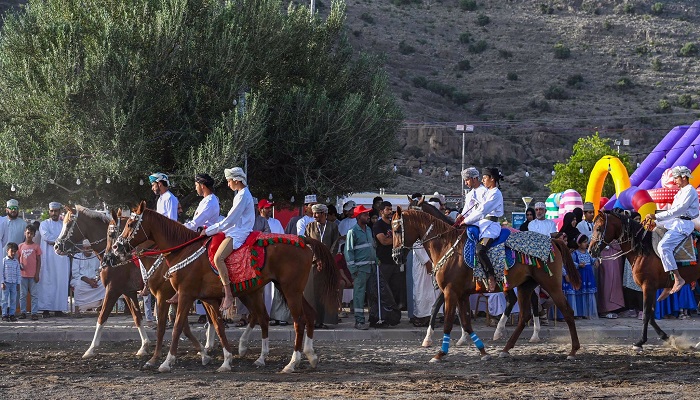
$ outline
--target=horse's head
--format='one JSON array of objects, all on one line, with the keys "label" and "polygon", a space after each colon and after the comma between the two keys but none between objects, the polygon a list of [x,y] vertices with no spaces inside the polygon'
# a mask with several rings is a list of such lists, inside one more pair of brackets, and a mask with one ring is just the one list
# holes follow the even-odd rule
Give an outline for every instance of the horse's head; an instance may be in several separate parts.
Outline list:
[{"label": "horse's head", "polygon": [[609,211],[600,211],[594,220],[592,237],[589,246],[589,252],[594,257],[598,257],[603,249],[615,240],[621,241],[620,240],[624,232],[623,225],[623,221],[621,217]]},{"label": "horse's head", "polygon": [[421,206],[424,204],[424,197],[417,198],[413,198],[409,196],[407,196],[409,201],[408,205],[407,210],[422,210]]},{"label": "horse's head", "polygon": [[[131,211],[131,215],[126,221],[120,235],[115,228],[110,227],[117,226],[121,216],[121,209],[118,214],[113,215],[112,223],[108,229],[108,235],[114,237],[110,247],[114,256],[118,257],[120,261],[125,261],[128,257],[129,253],[139,244],[149,239],[144,224],[144,214],[146,211],[146,204],[143,200],[136,209]],[[112,228],[112,232],[109,231]]]},{"label": "horse's head", "polygon": [[408,252],[411,248],[406,245],[406,243],[415,243],[415,237],[410,234],[407,235],[404,220],[404,213],[399,205],[397,207],[397,211],[393,214],[391,225],[393,241],[392,257],[397,264],[405,264]]},{"label": "horse's head", "polygon": [[76,254],[81,252],[77,245],[82,243],[84,237],[80,231],[75,229],[78,218],[78,213],[77,209],[73,209],[69,206],[64,206],[65,212],[62,229],[58,237],[55,241],[54,247],[54,251],[59,255]]}]

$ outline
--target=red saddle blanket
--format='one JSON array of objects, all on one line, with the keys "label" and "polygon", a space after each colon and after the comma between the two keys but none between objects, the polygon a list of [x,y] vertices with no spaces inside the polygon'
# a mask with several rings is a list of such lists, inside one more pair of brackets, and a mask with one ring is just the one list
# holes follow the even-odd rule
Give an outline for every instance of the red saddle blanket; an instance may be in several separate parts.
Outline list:
[{"label": "red saddle blanket", "polygon": [[[260,276],[265,262],[265,247],[271,244],[278,243],[283,243],[305,247],[304,243],[298,235],[275,234],[270,234],[254,231],[248,237],[242,246],[232,252],[225,260],[230,279],[232,286],[233,292],[237,292],[249,289],[258,286],[261,282]],[[214,261],[215,254],[225,237],[224,233],[218,233],[212,237],[209,244],[208,253],[213,271],[218,274]]]}]

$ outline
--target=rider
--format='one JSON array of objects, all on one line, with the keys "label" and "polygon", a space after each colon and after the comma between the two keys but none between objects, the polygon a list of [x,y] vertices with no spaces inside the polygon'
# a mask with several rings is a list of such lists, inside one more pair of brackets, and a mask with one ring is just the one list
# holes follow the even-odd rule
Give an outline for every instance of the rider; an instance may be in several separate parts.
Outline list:
[{"label": "rider", "polygon": [[504,215],[503,197],[499,187],[499,182],[504,178],[498,168],[486,168],[483,172],[482,182],[486,190],[481,200],[472,211],[461,223],[463,225],[477,225],[480,231],[479,242],[477,245],[477,255],[485,270],[488,282],[488,290],[493,292],[496,288],[495,275],[493,267],[487,253],[488,249],[500,234],[501,227],[498,219]]},{"label": "rider", "polygon": [[152,191],[158,196],[156,211],[160,214],[165,216],[177,222],[177,213],[179,201],[169,190],[170,183],[167,175],[163,173],[157,172],[149,175],[149,180],[151,184]]},{"label": "rider", "polygon": [[667,210],[647,215],[645,219],[650,220],[657,220],[667,231],[658,244],[658,250],[665,271],[674,273],[674,284],[672,288],[665,288],[657,300],[660,301],[679,291],[685,283],[679,272],[674,256],[674,251],[685,238],[692,233],[694,226],[692,220],[698,217],[699,209],[699,203],[696,188],[690,185],[691,171],[687,166],[676,166],[671,171],[674,181],[680,189],[676,194],[671,205]]},{"label": "rider", "polygon": [[[197,195],[204,197],[200,202],[195,212],[192,220],[184,223],[184,226],[191,230],[199,232],[200,229],[204,229],[218,222],[220,218],[219,214],[220,210],[219,199],[213,192],[214,182],[214,178],[205,173],[195,175],[195,188]],[[167,302],[172,304],[177,303],[178,296],[177,292]]]},{"label": "rider", "polygon": [[236,249],[242,246],[248,236],[252,231],[255,219],[255,213],[253,199],[247,186],[247,176],[241,167],[235,167],[224,171],[230,189],[237,192],[233,200],[232,208],[224,219],[203,230],[201,235],[211,236],[222,231],[226,236],[217,250],[214,260],[224,287],[225,296],[221,306],[222,312],[233,305],[233,297],[225,259]]},{"label": "rider", "polygon": [[469,167],[460,172],[466,186],[471,190],[465,195],[464,206],[462,212],[456,219],[455,225],[457,226],[462,225],[462,221],[475,211],[477,207],[483,200],[483,198],[487,190],[485,186],[483,186],[479,180],[480,175],[478,170],[473,167]]}]

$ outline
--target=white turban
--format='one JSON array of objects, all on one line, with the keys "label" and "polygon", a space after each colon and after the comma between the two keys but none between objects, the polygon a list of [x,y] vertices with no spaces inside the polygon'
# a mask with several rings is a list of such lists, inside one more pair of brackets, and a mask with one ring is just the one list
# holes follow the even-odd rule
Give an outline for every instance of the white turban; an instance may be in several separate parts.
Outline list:
[{"label": "white turban", "polygon": [[684,166],[675,166],[671,171],[671,173],[674,178],[679,177],[683,177],[692,178],[690,169],[688,167]]},{"label": "white turban", "polygon": [[50,210],[61,209],[62,206],[61,203],[57,202],[53,202],[49,203],[49,208]]},{"label": "white turban", "polygon": [[234,168],[224,170],[226,180],[233,180],[242,182],[243,184],[247,186],[247,177],[245,173],[242,168],[238,167],[234,167]]},{"label": "white turban", "polygon": [[312,205],[312,212],[317,213],[328,213],[328,207],[324,204],[319,204],[321,203]]},{"label": "white turban", "polygon": [[479,178],[480,175],[478,170],[472,166],[461,171],[461,175],[463,180],[465,180],[471,178]]}]

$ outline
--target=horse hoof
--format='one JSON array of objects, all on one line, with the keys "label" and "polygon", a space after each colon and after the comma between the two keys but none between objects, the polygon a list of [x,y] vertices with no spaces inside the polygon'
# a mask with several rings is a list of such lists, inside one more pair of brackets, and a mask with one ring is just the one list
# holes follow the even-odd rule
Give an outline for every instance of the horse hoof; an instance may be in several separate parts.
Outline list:
[{"label": "horse hoof", "polygon": [[466,345],[467,341],[466,339],[462,338],[460,338],[456,343],[455,345],[458,346],[462,346]]},{"label": "horse hoof", "polygon": [[287,366],[280,372],[283,373],[293,373],[295,371],[294,367]]},{"label": "horse hoof", "polygon": [[229,366],[222,366],[216,370],[220,373],[225,372],[229,372],[231,371],[231,367]]},{"label": "horse hoof", "polygon": [[693,347],[696,349],[700,349],[700,342],[699,342]]},{"label": "horse hoof", "polygon": [[147,355],[147,351],[144,349],[142,349],[140,350],[136,353],[137,358],[138,357],[139,357]]},{"label": "horse hoof", "polygon": [[531,343],[538,343],[540,342],[540,338],[538,337],[533,337],[528,341]]},{"label": "horse hoof", "polygon": [[487,361],[491,360],[491,355],[487,354],[488,355],[485,355],[481,357],[481,361]]},{"label": "horse hoof", "polygon": [[319,362],[319,357],[315,355],[313,357],[309,358],[310,366],[315,369],[317,366]]},{"label": "horse hoof", "polygon": [[443,357],[437,356],[433,356],[435,357],[431,358],[430,363],[436,363],[444,361],[444,355]]},{"label": "horse hoof", "polygon": [[[433,343],[432,340],[424,340],[421,346],[425,348],[431,347]],[[700,343],[697,344],[700,345]]]},{"label": "horse hoof", "polygon": [[163,366],[161,365],[158,369],[158,371],[162,373],[167,372],[171,372],[171,368],[168,366]]},{"label": "horse hoof", "polygon": [[212,359],[211,357],[207,355],[203,355],[202,358],[202,365],[205,366],[209,364]]},{"label": "horse hoof", "polygon": [[571,355],[569,355],[568,357],[567,355],[567,360],[569,361],[573,361],[575,360],[575,356]]},{"label": "horse hoof", "polygon": [[149,361],[145,363],[143,367],[145,369],[150,369],[155,367],[156,365],[157,364],[150,362],[152,361]]},{"label": "horse hoof", "polygon": [[261,367],[265,366],[265,362],[264,359],[260,358],[254,362],[254,365],[257,367]]},{"label": "horse hoof", "polygon": [[84,359],[91,358],[95,356],[95,353],[91,350],[89,350],[85,352],[82,357]]},{"label": "horse hoof", "polygon": [[501,334],[494,333],[493,340],[494,341],[495,341],[499,340],[503,338],[503,335]]},{"label": "horse hoof", "polygon": [[247,354],[248,350],[247,348],[239,348],[239,355],[240,357],[244,357]]},{"label": "horse hoof", "polygon": [[632,348],[632,349],[638,353],[642,353],[643,352],[643,348],[640,346],[633,345]]},{"label": "horse hoof", "polygon": [[501,352],[500,352],[498,357],[501,358],[509,358],[512,356],[507,352],[503,351]]}]

